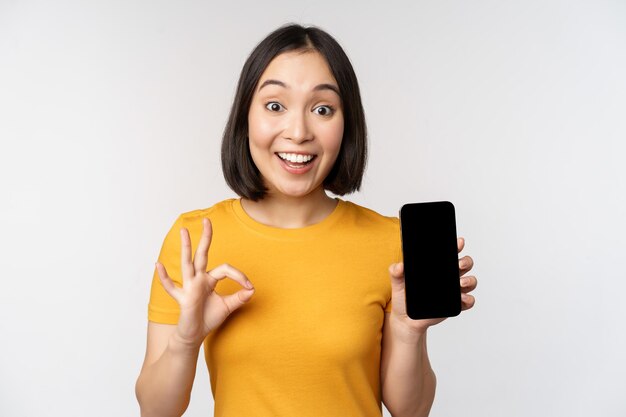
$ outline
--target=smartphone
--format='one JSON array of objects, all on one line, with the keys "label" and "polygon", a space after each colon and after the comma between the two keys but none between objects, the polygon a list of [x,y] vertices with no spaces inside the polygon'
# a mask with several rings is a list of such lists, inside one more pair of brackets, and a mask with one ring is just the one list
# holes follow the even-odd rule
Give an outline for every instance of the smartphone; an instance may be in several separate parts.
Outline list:
[{"label": "smartphone", "polygon": [[461,296],[456,229],[455,210],[453,204],[448,201],[439,201],[435,202],[413,203],[402,205],[400,212],[401,235],[405,278],[406,310],[408,316],[413,319],[420,319],[450,317],[459,315],[461,311]]}]

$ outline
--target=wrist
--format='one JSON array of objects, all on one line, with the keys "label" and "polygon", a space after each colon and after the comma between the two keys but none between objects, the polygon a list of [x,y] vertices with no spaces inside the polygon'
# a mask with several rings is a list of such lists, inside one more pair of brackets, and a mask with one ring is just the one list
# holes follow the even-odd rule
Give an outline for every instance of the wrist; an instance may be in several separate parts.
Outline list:
[{"label": "wrist", "polygon": [[394,318],[392,315],[390,322],[393,337],[399,342],[406,345],[414,345],[416,346],[421,345],[425,342],[427,331],[429,326],[417,326],[409,325],[403,320],[399,318]]},{"label": "wrist", "polygon": [[168,343],[168,349],[173,353],[178,355],[189,356],[196,356],[199,354],[199,350],[203,343],[198,344],[196,343],[191,343],[181,338],[177,331],[174,331],[170,337]]}]

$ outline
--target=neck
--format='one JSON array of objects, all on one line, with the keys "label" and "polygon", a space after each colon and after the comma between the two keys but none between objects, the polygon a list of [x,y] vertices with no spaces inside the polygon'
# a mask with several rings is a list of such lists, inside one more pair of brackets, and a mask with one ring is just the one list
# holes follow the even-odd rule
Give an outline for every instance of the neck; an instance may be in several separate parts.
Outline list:
[{"label": "neck", "polygon": [[242,198],[242,206],[248,215],[258,222],[274,227],[290,229],[306,227],[320,222],[330,215],[337,205],[337,201],[326,194],[322,187],[306,196],[296,197],[286,196],[281,194],[268,192],[266,196],[261,200],[257,201],[248,200]]}]

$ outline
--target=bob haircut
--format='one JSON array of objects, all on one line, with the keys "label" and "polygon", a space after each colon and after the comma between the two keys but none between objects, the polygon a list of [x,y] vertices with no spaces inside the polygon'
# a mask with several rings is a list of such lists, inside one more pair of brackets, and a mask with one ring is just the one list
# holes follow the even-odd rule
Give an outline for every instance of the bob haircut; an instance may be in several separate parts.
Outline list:
[{"label": "bob haircut", "polygon": [[243,66],[230,114],[223,134],[221,152],[222,170],[228,186],[240,196],[255,201],[263,199],[267,192],[263,179],[250,154],[248,136],[248,115],[254,93],[261,76],[271,61],[280,54],[290,51],[316,51],[324,57],[332,73],[338,84],[344,117],[344,131],[338,158],[323,183],[324,188],[337,195],[344,195],[360,189],[367,158],[367,136],[365,118],[357,79],[352,66],[346,54],[336,40],[326,32],[314,26],[306,27],[295,24],[289,24],[279,28],[270,34],[255,47]]}]

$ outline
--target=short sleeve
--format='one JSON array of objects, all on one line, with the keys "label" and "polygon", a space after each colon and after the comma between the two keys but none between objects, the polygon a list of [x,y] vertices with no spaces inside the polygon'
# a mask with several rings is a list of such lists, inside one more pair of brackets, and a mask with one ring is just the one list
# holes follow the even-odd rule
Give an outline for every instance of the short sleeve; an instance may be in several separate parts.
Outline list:
[{"label": "short sleeve", "polygon": [[[148,320],[153,322],[167,324],[177,324],[180,312],[178,304],[165,290],[162,285],[155,266],[153,274],[148,311]],[[165,237],[158,259],[161,264],[163,264],[169,276],[177,286],[182,286],[182,278],[180,264],[181,248],[180,229],[183,227],[181,214],[176,220]]]}]

